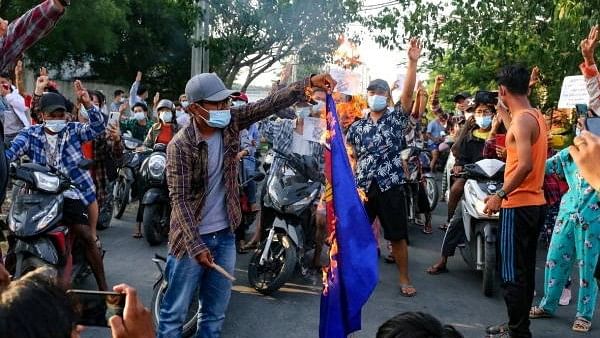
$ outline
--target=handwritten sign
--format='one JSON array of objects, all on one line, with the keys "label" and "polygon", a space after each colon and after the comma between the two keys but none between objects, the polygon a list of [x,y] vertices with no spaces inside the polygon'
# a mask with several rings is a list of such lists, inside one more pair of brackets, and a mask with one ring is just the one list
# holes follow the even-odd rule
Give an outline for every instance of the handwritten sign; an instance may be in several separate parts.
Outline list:
[{"label": "handwritten sign", "polygon": [[322,142],[323,134],[326,128],[326,121],[320,118],[306,117],[304,119],[303,134],[303,138],[308,141],[317,142]]},{"label": "handwritten sign", "polygon": [[337,83],[335,91],[348,95],[354,95],[362,93],[361,86],[361,74],[356,72],[349,70],[338,68],[330,68],[330,74]]},{"label": "handwritten sign", "polygon": [[562,86],[561,93],[558,105],[558,108],[575,108],[575,104],[588,104],[589,100],[589,95],[587,91],[584,76],[580,75],[581,76],[571,76],[565,77]]}]

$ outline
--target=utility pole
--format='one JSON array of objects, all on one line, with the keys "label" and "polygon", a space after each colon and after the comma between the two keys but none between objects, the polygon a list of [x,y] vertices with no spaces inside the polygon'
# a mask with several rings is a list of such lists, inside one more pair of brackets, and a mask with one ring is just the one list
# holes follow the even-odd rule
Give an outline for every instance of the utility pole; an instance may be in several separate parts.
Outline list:
[{"label": "utility pole", "polygon": [[193,37],[192,56],[191,75],[193,76],[197,74],[209,72],[209,56],[208,43],[210,35],[210,23],[209,0],[198,0],[196,3],[201,14],[196,23]]}]

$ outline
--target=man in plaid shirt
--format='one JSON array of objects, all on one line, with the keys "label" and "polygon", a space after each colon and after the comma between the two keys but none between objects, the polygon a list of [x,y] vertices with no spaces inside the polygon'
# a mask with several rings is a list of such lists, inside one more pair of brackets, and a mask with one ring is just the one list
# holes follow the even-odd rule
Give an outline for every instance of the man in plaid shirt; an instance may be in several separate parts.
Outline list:
[{"label": "man in plaid shirt", "polygon": [[46,0],[9,24],[7,21],[0,18],[0,71],[12,70],[17,60],[25,51],[50,32],[54,27],[56,23],[64,13],[65,6],[69,4],[69,0]]},{"label": "man in plaid shirt", "polygon": [[316,75],[283,88],[263,100],[238,107],[231,107],[230,97],[234,92],[226,88],[216,74],[203,73],[195,76],[186,84],[186,94],[190,103],[187,110],[192,118],[191,123],[179,132],[168,145],[166,172],[172,207],[169,241],[169,254],[166,267],[166,277],[169,286],[161,304],[157,337],[181,337],[183,324],[190,304],[198,288],[201,307],[197,336],[205,338],[220,337],[222,327],[231,293],[232,282],[214,270],[215,263],[233,275],[236,256],[234,230],[241,222],[238,175],[239,164],[237,158],[240,148],[240,131],[273,113],[300,101],[306,101],[313,86],[333,91],[336,82],[328,75]]},{"label": "man in plaid shirt", "polygon": [[27,128],[21,131],[12,142],[10,148],[5,151],[6,160],[12,163],[24,155],[28,156],[32,162],[44,166],[51,166],[59,170],[69,177],[76,188],[64,192],[63,221],[69,225],[75,236],[85,241],[85,255],[93,271],[100,290],[107,289],[101,257],[90,228],[87,216],[88,206],[97,202],[93,182],[89,172],[78,167],[83,158],[81,143],[88,141],[92,141],[105,130],[102,113],[93,105],[87,90],[82,85],[80,81],[75,81],[75,91],[79,99],[87,110],[89,117],[89,123],[66,122],[65,98],[56,93],[45,93],[40,100],[40,109],[43,113],[44,123]]}]

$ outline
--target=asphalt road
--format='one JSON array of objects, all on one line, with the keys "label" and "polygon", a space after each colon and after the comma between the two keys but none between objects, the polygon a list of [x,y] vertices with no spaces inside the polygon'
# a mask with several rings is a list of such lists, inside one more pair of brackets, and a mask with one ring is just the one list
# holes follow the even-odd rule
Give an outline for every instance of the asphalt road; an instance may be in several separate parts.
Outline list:
[{"label": "asphalt road", "polygon": [[[410,253],[410,269],[413,282],[419,293],[415,298],[404,298],[399,294],[396,267],[380,262],[380,283],[363,311],[363,330],[353,336],[359,338],[375,337],[378,326],[396,314],[406,311],[424,311],[432,314],[445,323],[454,325],[468,338],[483,337],[485,326],[506,321],[505,305],[500,294],[493,298],[483,297],[480,286],[481,276],[467,267],[460,257],[452,258],[449,265],[450,273],[438,276],[429,276],[424,271],[438,256],[443,233],[438,230],[432,235],[423,235],[416,226],[410,229],[411,242]],[[262,296],[248,286],[247,277],[248,255],[242,255],[237,257],[236,280],[223,332],[223,338],[297,338],[318,337],[320,286],[299,279],[289,283],[272,297]],[[100,234],[106,252],[105,263],[109,284],[125,282],[137,288],[145,304],[149,306],[151,302],[153,284],[158,273],[151,259],[155,253],[166,254],[166,246],[150,247],[145,241],[131,238],[136,211],[131,207],[121,221],[113,219],[113,226]],[[533,321],[534,337],[562,338],[569,337],[599,337],[600,321],[597,316],[593,323],[595,327],[591,333],[584,335],[573,333],[570,329],[576,310],[574,306],[560,307],[556,318]],[[538,295],[542,294],[544,249],[538,252]],[[88,329],[84,337],[110,337],[109,329]],[[439,225],[445,219],[446,205],[442,203],[435,212],[434,225]],[[574,286],[573,295],[578,295]]]}]

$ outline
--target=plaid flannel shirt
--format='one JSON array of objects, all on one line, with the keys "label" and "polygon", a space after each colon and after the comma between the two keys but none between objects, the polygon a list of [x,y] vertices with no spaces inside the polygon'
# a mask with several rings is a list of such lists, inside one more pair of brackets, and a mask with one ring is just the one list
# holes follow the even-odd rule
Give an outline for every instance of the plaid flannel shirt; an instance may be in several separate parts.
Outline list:
[{"label": "plaid flannel shirt", "polygon": [[[267,121],[262,126],[261,132],[266,139],[273,144],[273,149],[277,150],[284,153],[291,153],[292,144],[294,135],[293,134],[296,127],[297,120],[285,119],[278,119],[274,121]],[[324,166],[324,149],[322,144],[317,142],[308,141],[311,155],[315,157],[321,168]],[[276,155],[269,171],[274,172],[280,168],[284,164],[285,160],[279,156]]]},{"label": "plaid flannel shirt", "polygon": [[55,7],[52,0],[47,0],[27,12],[17,19],[10,23],[6,35],[0,39],[0,71],[4,71],[12,68],[17,60],[25,51],[50,32],[63,14],[65,12]]},{"label": "plaid flannel shirt", "polygon": [[[78,195],[86,205],[93,203],[96,199],[94,184],[89,171],[83,170],[77,167],[83,158],[81,143],[96,139],[105,129],[102,113],[93,106],[88,109],[89,123],[83,124],[84,123],[72,122],[68,123],[65,129],[59,133],[60,138],[64,138],[64,146],[57,144],[61,153],[61,170],[67,174],[77,188]],[[36,125],[22,130],[13,141],[9,149],[5,150],[6,159],[10,162],[14,161],[26,154],[30,158],[32,162],[43,166],[47,166],[47,157],[44,145],[47,141],[43,125]]]},{"label": "plaid flannel shirt", "polygon": [[[169,144],[167,148],[167,179],[172,207],[169,241],[169,253],[178,258],[185,256],[194,257],[208,249],[202,240],[198,229],[201,219],[202,210],[204,206],[208,181],[207,167],[209,154],[206,141],[198,129],[195,123],[190,123],[177,134]],[[240,131],[275,112],[291,105],[305,97],[303,82],[296,82],[257,102],[238,107],[231,107],[232,117],[230,125],[223,130],[224,154],[224,164],[225,202],[230,225],[233,231],[241,222],[241,213],[239,197],[239,182],[237,181],[239,166],[236,156],[240,149]]]}]

